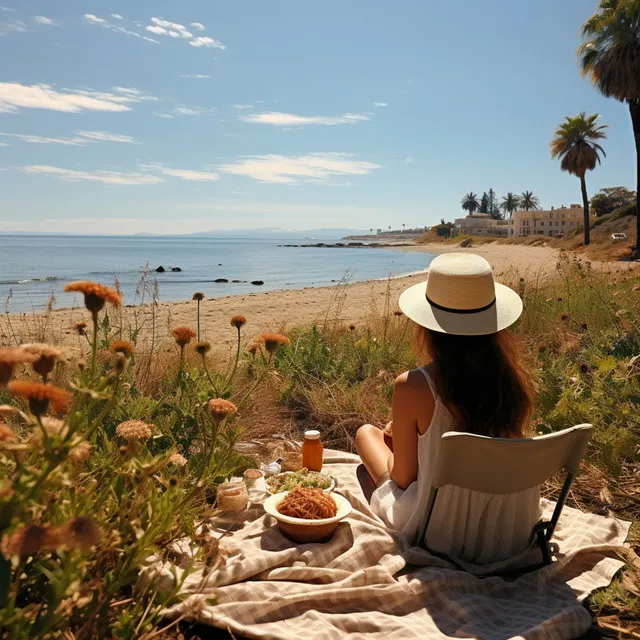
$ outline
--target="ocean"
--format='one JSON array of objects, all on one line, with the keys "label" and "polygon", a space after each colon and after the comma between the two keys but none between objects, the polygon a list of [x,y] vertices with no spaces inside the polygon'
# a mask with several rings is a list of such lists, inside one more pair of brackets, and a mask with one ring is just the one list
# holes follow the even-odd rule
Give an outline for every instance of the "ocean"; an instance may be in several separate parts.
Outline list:
[{"label": "ocean", "polygon": [[[346,277],[352,282],[399,276],[424,270],[434,256],[428,254],[376,248],[323,248],[283,247],[278,244],[310,244],[319,240],[287,237],[262,239],[235,237],[222,238],[183,236],[116,237],[35,235],[0,235],[0,300],[2,311],[11,313],[41,311],[52,294],[55,298],[55,309],[82,305],[79,295],[62,292],[66,283],[77,280],[92,280],[112,286],[116,277],[124,295],[124,304],[136,303],[136,289],[143,269],[148,265],[157,281],[160,301],[180,301],[190,299],[194,292],[199,291],[212,298],[257,292],[331,285]],[[256,279],[265,283],[261,287],[249,284]],[[163,273],[153,272],[160,264],[167,270]],[[218,278],[227,279],[227,283],[215,283]],[[181,272],[172,272],[171,267],[179,267]]]}]

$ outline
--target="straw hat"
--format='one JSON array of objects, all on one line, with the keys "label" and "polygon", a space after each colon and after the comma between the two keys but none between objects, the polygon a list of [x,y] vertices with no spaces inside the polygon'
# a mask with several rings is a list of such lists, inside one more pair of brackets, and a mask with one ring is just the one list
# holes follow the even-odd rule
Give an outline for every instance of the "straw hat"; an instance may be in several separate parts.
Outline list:
[{"label": "straw hat", "polygon": [[490,264],[483,258],[477,255],[462,253],[449,253],[437,256],[430,264],[427,281],[410,287],[402,293],[399,299],[399,306],[406,316],[416,323],[433,331],[457,335],[483,335],[495,333],[514,323],[522,313],[523,304],[517,293],[504,285],[494,282]]}]

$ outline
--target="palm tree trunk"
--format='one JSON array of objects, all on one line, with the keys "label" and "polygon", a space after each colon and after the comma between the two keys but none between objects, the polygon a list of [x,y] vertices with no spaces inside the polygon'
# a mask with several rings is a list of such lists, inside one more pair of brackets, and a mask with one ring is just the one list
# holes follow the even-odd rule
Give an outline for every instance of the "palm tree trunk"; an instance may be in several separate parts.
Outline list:
[{"label": "palm tree trunk", "polygon": [[635,140],[636,154],[636,169],[637,173],[636,196],[636,240],[635,249],[637,254],[640,254],[640,99],[633,101],[629,101],[629,106],[632,122]]},{"label": "palm tree trunk", "polygon": [[584,246],[588,246],[590,243],[589,208],[589,202],[588,198],[586,185],[586,181],[583,174],[583,176],[580,176],[581,188],[583,201],[584,213]]}]

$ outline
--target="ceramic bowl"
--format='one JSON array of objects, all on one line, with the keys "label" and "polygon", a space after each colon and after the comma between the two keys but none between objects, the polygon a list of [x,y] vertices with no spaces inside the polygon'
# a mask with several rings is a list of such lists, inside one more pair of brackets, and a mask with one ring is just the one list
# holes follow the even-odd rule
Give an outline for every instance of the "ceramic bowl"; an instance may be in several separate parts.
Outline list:
[{"label": "ceramic bowl", "polygon": [[336,516],[330,518],[315,520],[310,520],[286,516],[278,512],[277,507],[289,492],[283,492],[271,496],[265,500],[264,508],[267,513],[276,519],[281,532],[293,541],[301,543],[324,542],[332,537],[341,520],[345,519],[352,511],[352,507],[348,500],[336,492],[332,494],[338,508]]}]

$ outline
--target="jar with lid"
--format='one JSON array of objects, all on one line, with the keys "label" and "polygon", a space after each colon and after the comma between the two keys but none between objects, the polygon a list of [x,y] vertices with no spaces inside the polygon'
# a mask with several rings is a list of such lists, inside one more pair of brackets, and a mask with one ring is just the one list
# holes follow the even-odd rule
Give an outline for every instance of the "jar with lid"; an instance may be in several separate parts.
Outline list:
[{"label": "jar with lid", "polygon": [[302,448],[303,466],[307,468],[310,471],[320,472],[322,468],[323,458],[323,446],[320,437],[320,432],[317,430],[309,430],[305,432]]}]

